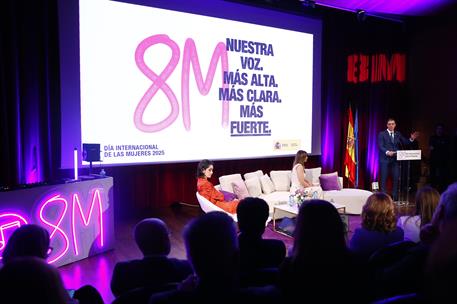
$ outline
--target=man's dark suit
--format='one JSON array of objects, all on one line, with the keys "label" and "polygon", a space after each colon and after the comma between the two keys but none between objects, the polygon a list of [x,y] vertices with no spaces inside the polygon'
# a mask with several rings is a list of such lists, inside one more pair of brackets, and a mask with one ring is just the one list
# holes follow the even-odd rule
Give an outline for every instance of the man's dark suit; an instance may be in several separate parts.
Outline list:
[{"label": "man's dark suit", "polygon": [[411,143],[411,141],[402,136],[400,132],[394,131],[394,139],[392,140],[391,136],[388,130],[384,130],[379,133],[378,136],[379,159],[380,165],[380,189],[382,192],[386,192],[386,183],[387,177],[390,170],[392,173],[392,181],[393,187],[392,191],[393,199],[396,200],[398,199],[398,186],[399,174],[400,174],[398,161],[396,159],[397,155],[390,156],[386,155],[386,151],[395,151],[404,149],[408,149],[408,148]]}]

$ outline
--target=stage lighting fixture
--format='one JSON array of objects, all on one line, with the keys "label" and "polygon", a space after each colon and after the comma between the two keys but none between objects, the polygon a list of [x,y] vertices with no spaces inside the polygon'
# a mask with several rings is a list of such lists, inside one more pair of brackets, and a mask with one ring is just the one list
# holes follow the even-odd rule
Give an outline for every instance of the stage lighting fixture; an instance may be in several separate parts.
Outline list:
[{"label": "stage lighting fixture", "polygon": [[356,10],[356,16],[358,21],[360,22],[364,22],[366,19],[366,14],[365,10],[361,9],[357,9],[359,10]]}]

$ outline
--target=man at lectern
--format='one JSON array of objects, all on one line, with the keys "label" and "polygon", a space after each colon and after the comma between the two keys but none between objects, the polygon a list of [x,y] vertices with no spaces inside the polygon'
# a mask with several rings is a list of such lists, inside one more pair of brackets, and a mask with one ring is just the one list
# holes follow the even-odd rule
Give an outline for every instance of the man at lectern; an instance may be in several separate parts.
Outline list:
[{"label": "man at lectern", "polygon": [[394,118],[389,118],[387,121],[387,130],[379,132],[378,137],[379,158],[380,170],[380,189],[382,192],[386,192],[386,180],[390,173],[392,180],[392,196],[394,200],[398,200],[398,182],[400,173],[398,161],[396,159],[397,150],[408,149],[413,142],[415,141],[419,134],[417,131],[412,132],[409,139],[404,138],[401,133],[395,130],[396,124]]}]

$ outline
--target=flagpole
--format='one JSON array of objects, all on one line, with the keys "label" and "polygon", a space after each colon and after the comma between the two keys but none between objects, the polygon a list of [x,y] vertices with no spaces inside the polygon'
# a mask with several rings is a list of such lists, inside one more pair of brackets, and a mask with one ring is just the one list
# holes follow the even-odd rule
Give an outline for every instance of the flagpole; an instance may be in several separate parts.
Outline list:
[{"label": "flagpole", "polygon": [[355,169],[356,173],[355,184],[355,188],[358,188],[359,180],[359,169],[358,171],[359,165],[359,146],[358,127],[358,109],[356,108],[355,118],[354,127],[354,132],[355,152]]},{"label": "flagpole", "polygon": [[350,103],[349,105],[348,110],[348,122],[346,142],[344,162],[344,176],[348,179],[347,184],[349,188],[351,184],[355,185],[355,175],[356,168],[355,149],[354,145],[355,143],[354,138],[355,140],[354,131],[354,121]]}]

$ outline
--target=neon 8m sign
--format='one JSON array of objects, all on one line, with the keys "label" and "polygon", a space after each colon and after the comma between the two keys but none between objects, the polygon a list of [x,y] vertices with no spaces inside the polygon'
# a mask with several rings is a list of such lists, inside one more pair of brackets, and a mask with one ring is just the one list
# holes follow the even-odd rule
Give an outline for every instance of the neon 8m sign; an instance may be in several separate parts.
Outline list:
[{"label": "neon 8m sign", "polygon": [[10,235],[14,230],[27,223],[33,223],[41,226],[45,228],[49,231],[52,250],[48,259],[49,263],[70,262],[75,261],[88,256],[89,252],[94,246],[98,249],[102,249],[105,244],[104,206],[107,207],[108,203],[104,201],[103,188],[92,188],[89,192],[85,199],[78,192],[55,192],[39,200],[38,204],[34,204],[34,208],[29,213],[31,220],[27,220],[27,215],[17,212],[0,212],[0,254],[2,253]]},{"label": "neon 8m sign", "polygon": [[2,253],[5,248],[7,241],[13,230],[17,229],[18,228],[23,225],[28,224],[28,222],[25,218],[25,217],[13,212],[5,212],[0,214],[0,253]]}]

